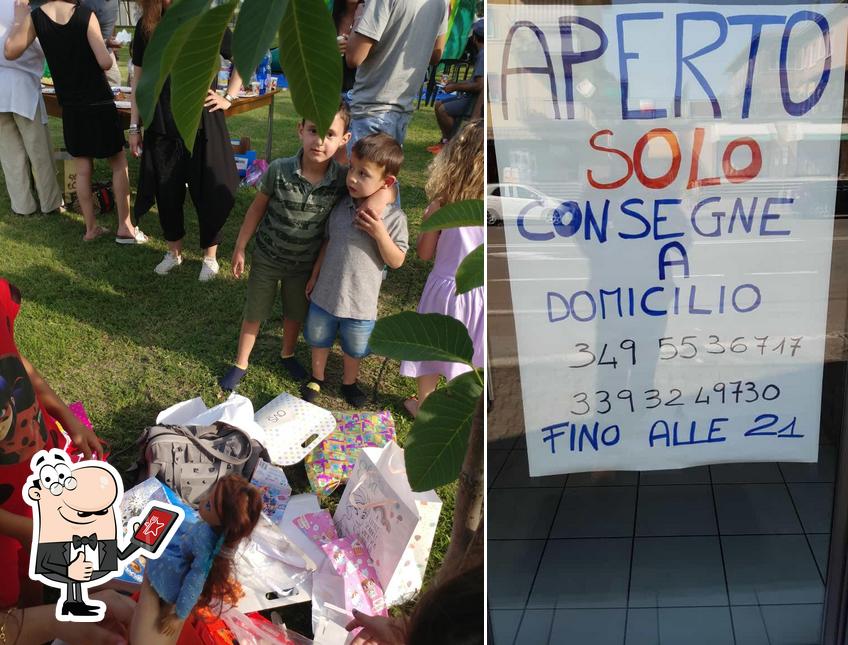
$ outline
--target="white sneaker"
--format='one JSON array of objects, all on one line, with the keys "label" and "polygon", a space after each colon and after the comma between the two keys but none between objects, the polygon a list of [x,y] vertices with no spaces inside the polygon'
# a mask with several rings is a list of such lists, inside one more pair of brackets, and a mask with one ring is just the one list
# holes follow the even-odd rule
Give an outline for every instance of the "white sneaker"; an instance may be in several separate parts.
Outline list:
[{"label": "white sneaker", "polygon": [[219,272],[219,265],[215,258],[207,257],[203,257],[202,265],[198,280],[204,282],[212,280]]},{"label": "white sneaker", "polygon": [[181,265],[183,260],[181,256],[175,256],[169,252],[165,252],[163,259],[154,269],[154,272],[160,275],[167,275],[172,269]]}]

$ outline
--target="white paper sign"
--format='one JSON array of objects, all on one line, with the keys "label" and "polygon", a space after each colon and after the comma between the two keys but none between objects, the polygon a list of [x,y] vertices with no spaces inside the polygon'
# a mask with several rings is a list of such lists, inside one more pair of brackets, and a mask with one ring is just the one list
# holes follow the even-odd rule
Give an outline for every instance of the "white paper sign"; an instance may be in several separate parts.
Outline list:
[{"label": "white paper sign", "polygon": [[503,212],[518,350],[531,475],[600,470],[643,470],[722,462],[816,461],[844,78],[846,7],[842,5],[626,5],[606,6],[490,5],[487,20],[488,83],[497,158],[502,182],[487,206]]}]

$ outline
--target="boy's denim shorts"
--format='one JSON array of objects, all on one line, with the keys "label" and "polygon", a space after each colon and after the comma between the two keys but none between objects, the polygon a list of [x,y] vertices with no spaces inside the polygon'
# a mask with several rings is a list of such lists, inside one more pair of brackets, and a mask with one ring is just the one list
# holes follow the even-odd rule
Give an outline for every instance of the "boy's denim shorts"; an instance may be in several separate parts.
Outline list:
[{"label": "boy's denim shorts", "polygon": [[318,306],[314,303],[310,303],[305,325],[303,331],[305,339],[310,346],[320,348],[331,348],[337,336],[340,338],[341,346],[344,353],[353,358],[363,358],[370,353],[368,342],[376,321],[337,317]]}]

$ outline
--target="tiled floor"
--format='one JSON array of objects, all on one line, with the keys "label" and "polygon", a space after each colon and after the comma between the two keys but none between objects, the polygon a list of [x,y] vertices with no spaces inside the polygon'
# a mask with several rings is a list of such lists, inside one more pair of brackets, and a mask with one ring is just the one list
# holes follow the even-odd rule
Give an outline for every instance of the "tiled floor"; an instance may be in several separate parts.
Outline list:
[{"label": "tiled floor", "polygon": [[823,445],[818,464],[729,464],[672,471],[592,473],[529,479],[523,438],[488,444],[489,605],[494,645],[561,643],[573,645],[815,645],[820,629],[836,461],[835,446]]}]

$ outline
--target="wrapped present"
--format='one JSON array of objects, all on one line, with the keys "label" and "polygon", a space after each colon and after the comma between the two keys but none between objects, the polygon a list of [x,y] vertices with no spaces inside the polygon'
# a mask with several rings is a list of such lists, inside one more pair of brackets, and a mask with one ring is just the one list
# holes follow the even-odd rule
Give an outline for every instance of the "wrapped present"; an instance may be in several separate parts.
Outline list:
[{"label": "wrapped present", "polygon": [[307,513],[295,519],[294,523],[312,542],[321,547],[339,537],[332,518],[329,511],[323,509],[316,513]]},{"label": "wrapped present", "polygon": [[329,495],[341,484],[347,481],[363,447],[382,447],[395,438],[395,423],[389,410],[381,412],[333,412],[337,425],[336,430],[306,457],[305,464],[307,475],[313,490],[319,494]]},{"label": "wrapped present", "polygon": [[292,492],[291,488],[283,470],[263,460],[259,460],[250,482],[262,492],[263,511],[276,525],[281,521]]},{"label": "wrapped present", "polygon": [[387,608],[374,564],[364,544],[357,538],[347,537],[334,540],[323,545],[323,549],[327,555],[333,569],[344,580],[345,590],[345,608],[351,615],[354,609],[366,614],[388,616]]}]

